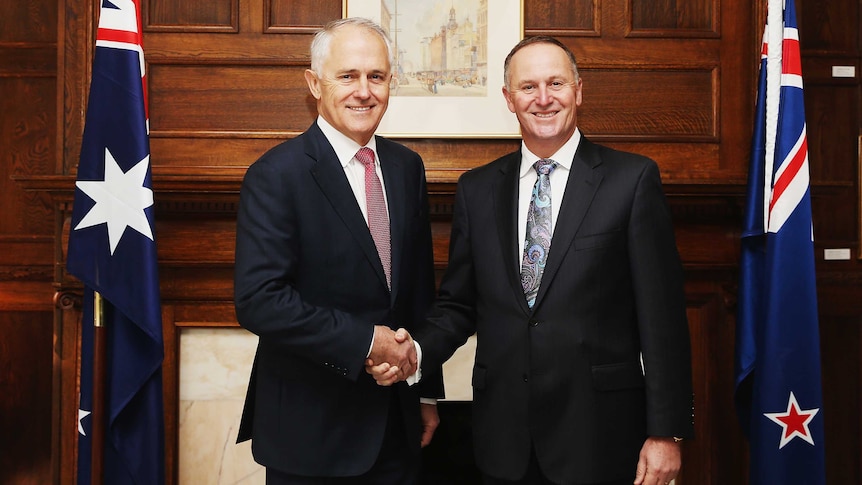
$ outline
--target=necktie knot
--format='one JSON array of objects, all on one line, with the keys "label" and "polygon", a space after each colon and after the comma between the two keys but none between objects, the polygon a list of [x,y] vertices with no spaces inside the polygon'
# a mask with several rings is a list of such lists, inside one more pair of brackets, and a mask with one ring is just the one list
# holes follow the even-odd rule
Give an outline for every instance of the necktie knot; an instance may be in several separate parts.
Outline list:
[{"label": "necktie knot", "polygon": [[374,165],[375,158],[374,157],[374,153],[369,147],[363,147],[356,153],[355,157],[358,161],[367,167]]},{"label": "necktie knot", "polygon": [[557,162],[551,159],[544,158],[537,161],[533,165],[538,174],[543,175],[548,175],[557,167]]}]

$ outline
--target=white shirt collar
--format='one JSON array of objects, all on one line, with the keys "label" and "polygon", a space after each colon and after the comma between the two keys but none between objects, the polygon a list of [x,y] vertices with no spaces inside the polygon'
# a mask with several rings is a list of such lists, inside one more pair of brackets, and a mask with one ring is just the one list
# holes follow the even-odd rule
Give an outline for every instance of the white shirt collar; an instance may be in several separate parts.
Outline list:
[{"label": "white shirt collar", "polygon": [[[362,147],[354,141],[336,129],[321,116],[317,116],[317,121],[318,125],[325,136],[332,146],[342,166],[346,167],[349,162],[353,159],[357,152]],[[376,136],[372,136],[368,143],[365,146],[375,152],[375,161],[379,164],[379,157],[376,150]]]},{"label": "white shirt collar", "polygon": [[[573,160],[581,139],[580,131],[577,127],[573,134],[550,158],[557,162],[557,165],[570,171]],[[528,171],[533,170],[533,164],[538,160],[542,158],[531,152],[522,141],[521,146],[521,150],[522,158],[520,168],[520,177],[526,175]]]}]

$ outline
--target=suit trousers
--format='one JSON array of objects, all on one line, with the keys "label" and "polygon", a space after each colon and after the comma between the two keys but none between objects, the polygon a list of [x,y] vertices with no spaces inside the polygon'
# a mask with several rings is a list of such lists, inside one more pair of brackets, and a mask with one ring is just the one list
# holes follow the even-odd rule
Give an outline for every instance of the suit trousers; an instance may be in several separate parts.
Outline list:
[{"label": "suit trousers", "polygon": [[[571,484],[560,484],[549,479],[545,476],[541,469],[536,456],[535,449],[531,447],[531,455],[526,474],[521,479],[513,480],[505,480],[493,477],[483,473],[483,485],[569,485]],[[571,485],[631,485],[634,480],[634,476],[631,479],[619,480],[607,482],[594,483],[572,484]]]},{"label": "suit trousers", "polygon": [[377,459],[369,471],[359,476],[343,477],[310,477],[288,474],[269,467],[266,470],[266,485],[417,485],[419,478],[419,456],[411,451],[407,443],[405,425],[398,393],[392,388],[389,411],[382,446]]}]

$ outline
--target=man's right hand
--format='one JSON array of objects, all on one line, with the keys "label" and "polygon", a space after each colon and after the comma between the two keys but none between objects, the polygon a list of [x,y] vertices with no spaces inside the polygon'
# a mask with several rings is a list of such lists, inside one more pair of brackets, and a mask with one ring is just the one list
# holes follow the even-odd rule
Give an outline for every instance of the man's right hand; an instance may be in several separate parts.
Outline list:
[{"label": "man's right hand", "polygon": [[[417,356],[415,347],[407,331],[401,327],[397,332],[385,326],[375,325],[374,339],[370,355],[366,363],[366,371],[373,376],[382,385],[391,385],[412,375],[417,369]],[[374,373],[372,369],[378,369]]]}]

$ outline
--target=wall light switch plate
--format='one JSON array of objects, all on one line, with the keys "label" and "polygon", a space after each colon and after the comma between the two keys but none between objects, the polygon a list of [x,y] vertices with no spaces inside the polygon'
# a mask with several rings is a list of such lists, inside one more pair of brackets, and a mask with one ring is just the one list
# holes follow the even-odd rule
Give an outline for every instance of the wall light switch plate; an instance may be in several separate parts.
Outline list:
[{"label": "wall light switch plate", "polygon": [[850,260],[851,252],[849,248],[838,248],[834,249],[824,249],[824,260]]},{"label": "wall light switch plate", "polygon": [[832,78],[855,78],[855,66],[832,66]]}]

